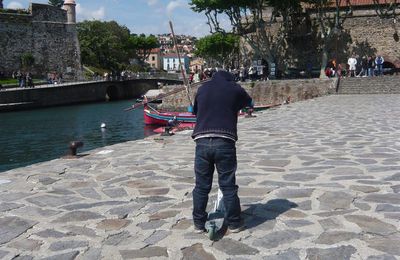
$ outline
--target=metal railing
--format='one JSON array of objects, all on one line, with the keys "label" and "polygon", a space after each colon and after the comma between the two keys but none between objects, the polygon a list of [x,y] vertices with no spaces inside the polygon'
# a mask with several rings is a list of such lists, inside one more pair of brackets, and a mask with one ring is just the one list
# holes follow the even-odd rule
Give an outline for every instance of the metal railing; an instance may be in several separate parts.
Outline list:
[{"label": "metal railing", "polygon": [[[120,76],[100,76],[92,77],[92,79],[76,80],[77,81],[65,80],[56,80],[53,82],[44,81],[36,82],[35,83],[33,88],[41,88],[56,87],[76,85],[83,84],[100,82],[123,81],[142,79],[152,79],[169,80],[173,80],[182,81],[182,76],[178,74],[168,73],[160,73],[143,72],[139,73],[132,73],[128,75]],[[20,89],[28,89],[32,88],[28,86],[20,87],[17,80],[14,80],[17,82],[14,84],[8,84],[4,85],[0,88],[0,92],[1,91]]]}]

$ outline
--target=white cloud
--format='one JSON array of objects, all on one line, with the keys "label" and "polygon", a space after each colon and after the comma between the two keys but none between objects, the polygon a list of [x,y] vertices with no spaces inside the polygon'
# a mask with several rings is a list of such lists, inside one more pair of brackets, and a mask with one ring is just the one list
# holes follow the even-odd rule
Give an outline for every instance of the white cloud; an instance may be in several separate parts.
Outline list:
[{"label": "white cloud", "polygon": [[21,3],[14,1],[10,2],[7,6],[7,9],[23,9],[23,5]]},{"label": "white cloud", "polygon": [[76,10],[77,14],[79,20],[90,20],[94,19],[97,20],[101,20],[105,18],[105,10],[104,6],[100,6],[97,10],[90,10],[82,7],[81,4],[78,3],[76,6]]},{"label": "white cloud", "polygon": [[146,0],[148,5],[151,6],[155,6],[159,4],[158,0]]},{"label": "white cloud", "polygon": [[168,15],[171,16],[174,10],[178,8],[187,8],[188,6],[188,2],[183,0],[174,0],[170,2],[169,2],[166,9]]}]

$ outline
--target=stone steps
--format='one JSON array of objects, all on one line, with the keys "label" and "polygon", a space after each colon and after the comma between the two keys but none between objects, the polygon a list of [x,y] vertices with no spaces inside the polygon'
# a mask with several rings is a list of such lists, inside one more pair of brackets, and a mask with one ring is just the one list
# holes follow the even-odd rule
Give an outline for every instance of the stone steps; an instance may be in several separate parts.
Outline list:
[{"label": "stone steps", "polygon": [[350,78],[345,78],[341,79],[338,94],[400,94],[400,76],[397,75],[393,76],[370,77]]}]

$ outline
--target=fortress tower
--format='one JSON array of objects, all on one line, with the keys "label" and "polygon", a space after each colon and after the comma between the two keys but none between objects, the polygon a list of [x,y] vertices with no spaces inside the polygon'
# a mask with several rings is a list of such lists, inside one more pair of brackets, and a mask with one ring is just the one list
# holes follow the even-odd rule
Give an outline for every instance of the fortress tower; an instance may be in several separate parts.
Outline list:
[{"label": "fortress tower", "polygon": [[71,24],[75,24],[76,22],[76,4],[75,0],[65,0],[64,3],[63,9],[67,11],[67,23]]},{"label": "fortress tower", "polygon": [[[55,6],[39,3],[31,3],[28,12],[21,14],[4,12],[0,12],[0,32],[2,32],[0,39],[0,71],[6,75],[11,76],[13,72],[20,70],[28,70],[33,74],[39,76],[46,76],[51,72],[61,73],[64,79],[73,80],[79,80],[82,76],[82,72],[80,48],[76,24],[76,0],[66,0],[63,9]],[[34,56],[34,66],[22,68],[21,64],[21,57],[28,54]],[[0,0],[1,3],[5,2]]]}]

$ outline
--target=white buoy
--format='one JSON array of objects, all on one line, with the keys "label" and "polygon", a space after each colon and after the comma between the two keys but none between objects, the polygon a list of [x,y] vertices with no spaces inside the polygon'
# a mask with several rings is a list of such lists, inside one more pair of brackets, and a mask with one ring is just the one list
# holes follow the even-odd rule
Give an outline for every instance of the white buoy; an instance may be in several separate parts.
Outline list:
[{"label": "white buoy", "polygon": [[101,128],[106,128],[106,124],[105,123],[101,123]]}]

